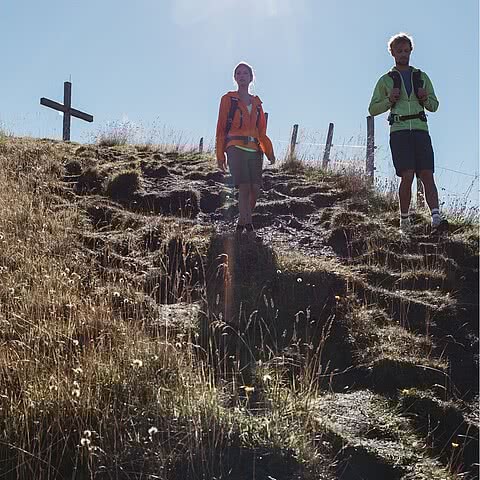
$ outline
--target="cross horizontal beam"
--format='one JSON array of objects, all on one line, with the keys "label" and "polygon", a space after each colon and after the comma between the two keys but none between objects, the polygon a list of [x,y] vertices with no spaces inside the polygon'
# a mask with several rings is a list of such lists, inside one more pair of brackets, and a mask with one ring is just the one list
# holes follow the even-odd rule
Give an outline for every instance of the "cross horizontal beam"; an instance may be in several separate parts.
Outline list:
[{"label": "cross horizontal beam", "polygon": [[[41,105],[43,105],[56,110],[66,113],[66,109],[63,105],[59,103],[43,97],[40,100]],[[67,110],[69,110],[71,116],[79,118],[88,122],[93,122],[93,116],[78,110],[71,108]]]}]

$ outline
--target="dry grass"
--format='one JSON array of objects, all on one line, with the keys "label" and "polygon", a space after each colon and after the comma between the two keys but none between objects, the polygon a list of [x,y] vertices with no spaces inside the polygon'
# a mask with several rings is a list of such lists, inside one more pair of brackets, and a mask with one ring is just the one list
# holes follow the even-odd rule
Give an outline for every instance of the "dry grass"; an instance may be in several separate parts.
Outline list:
[{"label": "dry grass", "polygon": [[[145,152],[153,152],[157,151],[166,152],[177,152],[181,153],[198,152],[199,146],[199,139],[194,139],[191,135],[161,123],[160,119],[157,118],[147,125],[140,122],[135,122],[128,119],[108,122],[102,126],[94,133],[90,139],[91,142],[104,147],[120,147],[128,145],[135,146],[138,151]],[[204,144],[203,149],[204,152],[213,151],[212,140],[208,144]]]}]

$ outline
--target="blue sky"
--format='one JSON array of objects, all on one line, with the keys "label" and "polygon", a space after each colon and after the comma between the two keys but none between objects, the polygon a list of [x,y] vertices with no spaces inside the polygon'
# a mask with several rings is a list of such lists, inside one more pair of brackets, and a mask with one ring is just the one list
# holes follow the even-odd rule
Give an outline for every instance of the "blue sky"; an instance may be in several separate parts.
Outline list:
[{"label": "blue sky", "polygon": [[[391,4],[376,0],[326,2],[318,0],[137,0],[133,3],[110,0],[1,0],[0,5],[0,34],[2,41],[2,74],[0,78],[0,121],[4,129],[19,135],[60,138],[62,125],[61,115],[38,104],[41,96],[62,102],[63,82],[71,78],[73,85],[73,106],[95,116],[93,125],[72,119],[72,141],[89,142],[110,122],[128,121],[159,141],[173,140],[195,143],[203,135],[209,144],[214,136],[219,99],[224,92],[233,89],[232,71],[237,61],[244,60],[253,65],[257,78],[253,93],[260,95],[269,114],[268,132],[280,154],[289,139],[292,123],[301,125],[299,151],[306,156],[321,155],[324,146],[307,144],[324,143],[329,122],[335,123],[333,158],[352,158],[363,163],[364,150],[354,146],[364,143],[368,105],[376,80],[393,65],[386,44],[390,36],[400,31],[413,35],[415,46],[410,63],[428,72],[441,104],[438,111],[428,117],[436,156],[438,184],[444,197],[461,198],[473,182],[473,194],[468,198],[478,204],[479,137],[479,0],[407,0]],[[375,118],[378,176],[392,177],[386,114]]]}]

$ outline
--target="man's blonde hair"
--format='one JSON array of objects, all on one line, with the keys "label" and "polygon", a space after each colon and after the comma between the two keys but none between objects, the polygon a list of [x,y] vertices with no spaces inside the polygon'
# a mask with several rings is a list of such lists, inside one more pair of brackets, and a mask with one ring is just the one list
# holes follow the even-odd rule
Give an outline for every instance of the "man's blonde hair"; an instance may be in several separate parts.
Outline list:
[{"label": "man's blonde hair", "polygon": [[393,48],[399,43],[405,42],[409,43],[411,49],[412,51],[414,47],[413,40],[413,38],[409,35],[405,33],[401,32],[391,37],[388,42],[388,49],[391,54],[393,53]]}]

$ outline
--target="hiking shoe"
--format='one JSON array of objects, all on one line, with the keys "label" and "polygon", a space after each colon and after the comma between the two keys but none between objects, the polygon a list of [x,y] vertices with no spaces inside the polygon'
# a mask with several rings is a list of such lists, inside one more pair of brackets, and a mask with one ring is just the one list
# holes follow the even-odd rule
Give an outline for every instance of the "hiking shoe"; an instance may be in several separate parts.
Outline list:
[{"label": "hiking shoe", "polygon": [[247,239],[251,241],[261,241],[261,237],[254,231],[247,231],[245,235],[246,235]]},{"label": "hiking shoe", "polygon": [[242,236],[243,231],[245,227],[244,225],[237,225],[236,230],[235,228],[234,236],[236,240],[240,240]]},{"label": "hiking shoe", "polygon": [[445,219],[440,219],[439,221],[435,221],[434,223],[433,218],[435,217],[432,217],[432,221],[431,232],[433,234],[439,234],[443,233],[448,232],[449,226],[449,222]]},{"label": "hiking shoe", "polygon": [[400,221],[400,232],[404,234],[409,234],[411,231],[411,223],[409,218],[401,218]]},{"label": "hiking shoe", "polygon": [[261,240],[261,239],[257,234],[254,229],[253,224],[246,224],[245,227],[246,235],[249,240]]}]

